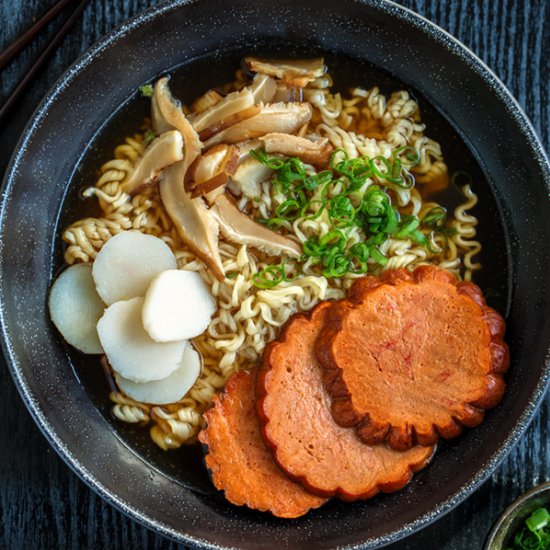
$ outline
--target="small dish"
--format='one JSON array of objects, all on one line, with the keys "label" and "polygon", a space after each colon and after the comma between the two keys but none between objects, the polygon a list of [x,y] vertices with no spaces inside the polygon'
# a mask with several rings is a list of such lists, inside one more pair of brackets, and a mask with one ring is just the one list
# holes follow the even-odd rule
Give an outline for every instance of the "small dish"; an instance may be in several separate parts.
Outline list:
[{"label": "small dish", "polygon": [[550,505],[550,482],[546,482],[529,490],[512,503],[498,518],[494,524],[485,542],[484,550],[504,550],[511,547],[515,534],[532,512],[541,507]]}]

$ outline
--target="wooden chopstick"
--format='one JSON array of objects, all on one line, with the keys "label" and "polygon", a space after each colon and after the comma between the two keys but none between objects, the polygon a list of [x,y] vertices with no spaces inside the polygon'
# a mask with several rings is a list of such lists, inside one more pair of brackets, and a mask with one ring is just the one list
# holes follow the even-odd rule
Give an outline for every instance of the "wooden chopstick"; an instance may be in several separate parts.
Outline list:
[{"label": "wooden chopstick", "polygon": [[[90,0],[82,0],[71,14],[67,18],[62,26],[52,39],[48,45],[32,65],[19,83],[6,100],[0,109],[0,121],[2,120],[22,93],[30,83],[36,74],[45,63],[50,56],[59,45],[67,33],[83,11]],[[55,7],[64,2],[66,4],[70,0],[61,0]],[[44,15],[45,18],[49,12]],[[29,32],[28,30],[23,36]]]},{"label": "wooden chopstick", "polygon": [[8,64],[16,55],[22,51],[35,36],[37,36],[41,29],[57,16],[57,14],[65,8],[72,0],[58,0],[44,13],[43,13],[35,23],[1,53],[0,54],[0,70]]}]

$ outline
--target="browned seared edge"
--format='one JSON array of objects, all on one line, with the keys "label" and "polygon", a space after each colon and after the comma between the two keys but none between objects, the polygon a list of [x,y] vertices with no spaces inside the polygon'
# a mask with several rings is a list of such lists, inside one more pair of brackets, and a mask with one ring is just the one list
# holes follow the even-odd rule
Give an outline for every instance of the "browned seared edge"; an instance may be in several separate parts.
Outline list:
[{"label": "browned seared edge", "polygon": [[360,278],[352,285],[347,299],[334,304],[316,344],[316,355],[323,369],[324,386],[332,397],[332,415],[341,426],[355,426],[358,435],[365,443],[372,444],[385,441],[395,450],[406,450],[417,444],[432,445],[441,437],[450,438],[457,436],[465,426],[474,427],[482,421],[485,410],[496,406],[501,400],[505,387],[503,376],[509,365],[508,347],[503,341],[505,326],[503,318],[486,304],[480,289],[471,282],[458,282],[450,272],[431,266],[421,266],[412,273],[405,270],[389,271],[379,278],[371,277]]},{"label": "browned seared edge", "polygon": [[352,430],[340,427],[333,421],[330,410],[330,399],[323,387],[321,370],[315,358],[314,345],[332,303],[322,302],[316,306],[309,316],[297,313],[288,321],[278,339],[270,344],[265,351],[256,386],[257,406],[265,442],[272,450],[276,461],[287,474],[311,491],[323,496],[337,496],[345,500],[367,499],[380,491],[387,492],[395,491],[407,484],[413,473],[427,464],[433,452],[433,447],[417,447],[402,453],[394,451],[385,445],[369,446],[362,443]]},{"label": "browned seared edge", "polygon": [[214,484],[219,490],[223,490],[226,498],[235,505],[245,505],[253,509],[270,512],[277,517],[288,518],[296,518],[325,503],[326,499],[313,495],[291,480],[278,468],[264,444],[260,432],[254,402],[254,384],[252,375],[247,372],[240,372],[233,375],[228,381],[222,394],[214,398],[214,405],[204,416],[208,426],[199,433],[199,441],[208,446],[206,461]]}]

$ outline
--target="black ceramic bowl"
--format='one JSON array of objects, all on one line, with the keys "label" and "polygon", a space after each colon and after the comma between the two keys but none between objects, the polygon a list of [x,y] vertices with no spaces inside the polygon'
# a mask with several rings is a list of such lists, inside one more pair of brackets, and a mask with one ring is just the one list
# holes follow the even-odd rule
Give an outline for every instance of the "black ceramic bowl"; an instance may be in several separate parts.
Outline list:
[{"label": "black ceramic bowl", "polygon": [[516,533],[525,526],[525,520],[537,509],[543,507],[550,508],[550,481],[533,488],[521,496],[508,507],[498,518],[492,528],[484,544],[484,550],[505,550],[512,547],[514,539]]},{"label": "black ceramic bowl", "polygon": [[[319,0],[205,0],[169,2],[147,11],[102,40],[69,69],[44,100],[23,135],[6,176],[0,214],[1,278],[1,323],[4,351],[15,381],[33,417],[55,449],[86,483],[112,504],[144,524],[179,541],[214,548],[226,547],[257,548],[274,545],[288,549],[376,547],[395,541],[432,522],[470,495],[490,474],[522,434],[542,398],[550,374],[547,357],[550,340],[550,256],[546,250],[550,237],[549,164],[527,120],[505,88],[479,60],[442,30],[409,11],[385,1]],[[498,250],[483,271],[487,288],[493,279],[501,286],[499,308],[506,314],[512,361],[505,398],[480,427],[443,446],[433,463],[400,492],[357,503],[332,502],[298,520],[285,521],[229,505],[201,482],[192,466],[139,442],[109,416],[106,395],[82,379],[82,359],[65,347],[49,321],[46,308],[48,290],[59,261],[58,215],[82,155],[106,121],[142,84],[182,63],[216,52],[269,50],[282,47],[298,52],[328,52],[346,59],[364,60],[391,75],[431,104],[463,138],[488,182],[483,193],[490,208],[482,217],[487,233],[479,235],[488,250]]]}]

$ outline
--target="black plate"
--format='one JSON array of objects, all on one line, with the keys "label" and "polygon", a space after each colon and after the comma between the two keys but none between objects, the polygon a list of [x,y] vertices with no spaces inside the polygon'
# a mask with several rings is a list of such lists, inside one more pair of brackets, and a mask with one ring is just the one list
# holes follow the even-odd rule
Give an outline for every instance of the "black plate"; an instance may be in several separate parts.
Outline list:
[{"label": "black plate", "polygon": [[[97,44],[66,73],[43,102],[23,136],[6,177],[0,220],[2,329],[5,354],[20,392],[46,437],[72,468],[103,497],[139,521],[180,541],[214,547],[258,548],[274,544],[288,548],[372,547],[394,541],[431,522],[467,497],[491,472],[520,437],[541,400],[550,375],[547,359],[549,346],[550,260],[546,250],[550,237],[549,165],[530,125],[511,96],[483,64],[447,34],[411,12],[387,2],[264,0],[209,1],[171,2],[149,10]],[[296,521],[284,521],[231,506],[219,498],[187,489],[167,465],[129,444],[75,377],[71,357],[48,322],[46,299],[55,265],[54,250],[58,247],[57,220],[76,165],[107,119],[145,82],[175,66],[215,52],[265,48],[272,44],[302,51],[309,47],[367,61],[396,77],[428,100],[464,138],[489,182],[495,206],[493,225],[503,232],[508,277],[506,287],[508,338],[513,359],[505,398],[480,427],[446,445],[432,464],[402,492],[352,504],[334,502]]]}]

